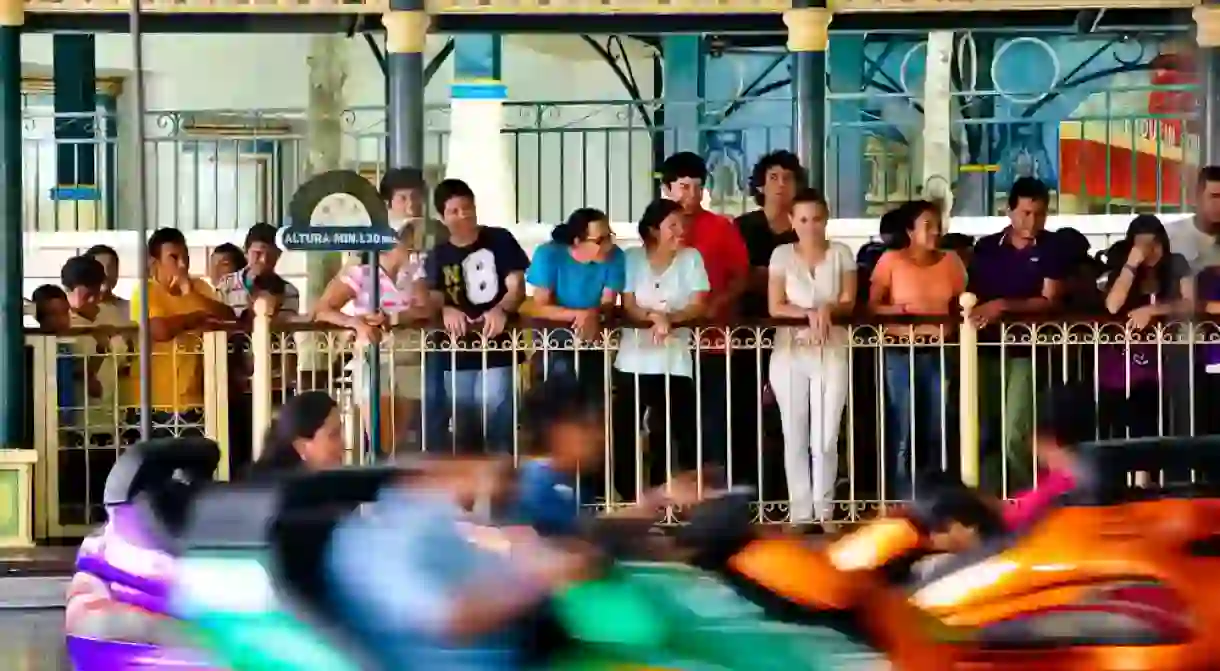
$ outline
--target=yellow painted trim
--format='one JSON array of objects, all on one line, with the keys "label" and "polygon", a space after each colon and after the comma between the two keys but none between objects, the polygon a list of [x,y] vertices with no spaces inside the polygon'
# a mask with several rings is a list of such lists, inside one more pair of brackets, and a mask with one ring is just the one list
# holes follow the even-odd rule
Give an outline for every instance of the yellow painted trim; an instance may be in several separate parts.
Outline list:
[{"label": "yellow painted trim", "polygon": [[[268,15],[319,14],[340,15],[382,13],[389,10],[389,0],[370,0],[357,4],[343,4],[322,0],[300,3],[284,2],[255,4],[250,0],[195,0],[198,4],[178,4],[171,0],[146,0],[143,5],[143,12],[151,14],[179,14],[183,15],[200,14]],[[52,14],[126,14],[130,8],[130,0],[25,0],[26,12]]]},{"label": "yellow painted trim", "polygon": [[214,121],[196,121],[187,119],[182,125],[182,131],[187,134],[205,138],[262,139],[272,139],[292,134],[293,128],[290,122],[275,120],[261,120],[244,123],[238,120],[232,122]]},{"label": "yellow painted trim", "polygon": [[833,16],[830,10],[823,8],[801,8],[787,11],[783,15],[783,20],[788,30],[787,48],[791,52],[826,52],[829,42],[829,26]]},{"label": "yellow painted trim", "polygon": [[[835,13],[871,13],[875,12],[896,13],[927,12],[974,12],[1064,10],[1076,10],[1106,8],[1127,9],[1132,7],[1130,0],[1063,0],[1058,2],[1049,0],[840,0],[830,0],[829,4]],[[1194,0],[1146,0],[1139,5],[1139,9],[1189,9],[1198,3]]]},{"label": "yellow painted trim", "polygon": [[1089,121],[1083,122],[1063,121],[1060,125],[1060,140],[1081,140],[1107,144],[1113,148],[1131,150],[1141,154],[1157,156],[1166,161],[1183,162],[1192,165],[1198,165],[1199,157],[1199,147],[1197,143],[1192,148],[1187,135],[1187,147],[1183,148],[1181,143],[1174,145],[1163,141],[1159,143],[1155,140],[1133,132],[1133,120],[1109,121]]},{"label": "yellow painted trim", "polygon": [[1193,8],[1192,17],[1196,24],[1196,42],[1201,47],[1215,47],[1220,46],[1220,7],[1209,5],[1203,5]]},{"label": "yellow painted trim", "polygon": [[227,333],[223,331],[210,331],[203,334],[203,352],[205,376],[204,385],[204,413],[205,435],[220,446],[221,456],[216,475],[218,480],[227,481],[230,477],[229,461],[228,390],[228,342]]},{"label": "yellow painted trim", "polygon": [[[54,93],[54,82],[52,77],[48,75],[32,74],[26,74],[22,75],[21,90],[23,94],[47,94]],[[98,94],[116,97],[122,93],[124,86],[125,78],[120,76],[102,76],[96,78],[96,89]]]},{"label": "yellow painted trim", "polygon": [[382,15],[382,23],[386,29],[386,47],[387,53],[405,54],[424,52],[430,24],[430,19],[426,11],[390,11]]},{"label": "yellow painted trim", "polygon": [[[790,0],[428,0],[428,14],[631,15],[781,14],[792,9]],[[835,13],[982,12],[1130,8],[1130,0],[830,0],[830,9]],[[150,14],[181,14],[291,15],[311,14],[352,15],[384,14],[390,11],[389,0],[364,0],[358,3],[337,3],[330,0],[259,2],[242,0],[145,0],[144,11]],[[130,0],[25,0],[24,12],[48,14],[117,14],[129,11]],[[1198,4],[1197,0],[1143,0],[1141,9],[1190,9]],[[8,13],[6,20],[20,26],[23,18],[19,7]],[[0,14],[0,25],[5,22],[4,14]]]},{"label": "yellow painted trim", "polygon": [[24,25],[24,18],[25,8],[22,0],[0,0],[0,26],[15,27],[19,27]]},{"label": "yellow painted trim", "polygon": [[15,450],[0,450],[0,470],[16,472],[18,505],[14,513],[17,517],[17,535],[13,537],[0,537],[0,547],[33,547],[32,485],[34,466],[38,456],[36,450],[17,449]]},{"label": "yellow painted trim", "polygon": [[47,394],[48,387],[41,382],[47,379],[49,370],[54,369],[55,355],[51,337],[37,335],[26,335],[26,343],[33,349],[33,381],[32,398],[34,447],[39,457],[34,469],[34,492],[38,497],[34,505],[35,535],[39,538],[48,538],[50,534],[50,510],[46,496],[50,486],[50,471],[53,464],[50,437],[55,429],[48,427],[48,416],[51,411],[49,405],[56,394]]}]

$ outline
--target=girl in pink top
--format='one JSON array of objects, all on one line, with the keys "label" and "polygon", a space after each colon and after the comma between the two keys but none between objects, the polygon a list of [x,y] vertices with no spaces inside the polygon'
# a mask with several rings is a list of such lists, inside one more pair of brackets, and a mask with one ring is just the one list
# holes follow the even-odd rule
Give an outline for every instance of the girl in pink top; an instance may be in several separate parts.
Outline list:
[{"label": "girl in pink top", "polygon": [[[347,266],[332,279],[317,302],[316,315],[318,320],[355,331],[358,352],[367,344],[382,343],[391,318],[396,316],[401,320],[421,319],[428,316],[423,279],[424,255],[416,249],[413,226],[407,224],[398,231],[398,244],[392,249],[380,254],[377,272],[367,263]],[[381,448],[388,453],[414,428],[422,394],[421,350],[420,330],[400,330],[391,342],[383,344],[380,359],[380,391],[382,412],[380,416]],[[367,405],[371,393],[367,361],[359,355],[348,368],[354,373],[354,385],[366,432],[371,431],[371,420]],[[372,302],[374,280],[380,283],[378,305]]]}]

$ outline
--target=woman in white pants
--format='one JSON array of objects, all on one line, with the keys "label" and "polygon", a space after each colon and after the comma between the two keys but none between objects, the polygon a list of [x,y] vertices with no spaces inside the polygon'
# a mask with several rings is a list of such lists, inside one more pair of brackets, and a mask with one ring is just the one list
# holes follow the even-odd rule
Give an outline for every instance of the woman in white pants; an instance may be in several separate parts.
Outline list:
[{"label": "woman in white pants", "polygon": [[772,317],[807,320],[807,327],[777,329],[775,350],[770,363],[770,383],[781,412],[785,450],[785,467],[790,499],[790,521],[795,524],[830,521],[838,464],[838,434],[848,389],[848,334],[846,328],[831,325],[834,318],[852,313],[856,295],[856,267],[849,247],[826,239],[826,228],[829,215],[826,201],[816,189],[805,188],[796,195],[790,217],[798,242],[776,247],[769,264],[768,303]]}]

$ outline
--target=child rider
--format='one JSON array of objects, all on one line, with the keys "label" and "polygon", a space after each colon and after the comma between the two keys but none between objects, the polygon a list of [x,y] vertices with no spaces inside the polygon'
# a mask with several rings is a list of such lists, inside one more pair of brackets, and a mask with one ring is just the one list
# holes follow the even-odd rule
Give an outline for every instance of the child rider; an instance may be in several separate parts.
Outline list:
[{"label": "child rider", "polygon": [[[532,526],[542,535],[569,536],[579,532],[581,506],[587,503],[583,495],[589,488],[580,486],[584,477],[600,471],[606,444],[602,390],[579,384],[570,376],[554,375],[532,390],[525,399],[523,413],[527,439],[533,441],[541,458],[530,460],[520,466],[515,520]],[[659,508],[669,505],[687,505],[698,501],[698,486],[693,475],[677,476],[667,488],[661,487],[645,493],[638,505],[611,513],[613,517],[653,517]]]}]

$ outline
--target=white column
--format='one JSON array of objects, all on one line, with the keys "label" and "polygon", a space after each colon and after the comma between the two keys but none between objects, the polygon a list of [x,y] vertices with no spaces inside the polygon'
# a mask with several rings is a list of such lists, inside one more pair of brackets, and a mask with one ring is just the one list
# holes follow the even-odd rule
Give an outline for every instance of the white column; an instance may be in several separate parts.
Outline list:
[{"label": "white column", "polygon": [[[308,92],[301,172],[298,184],[302,184],[312,177],[343,166],[343,116],[346,109],[344,89],[348,74],[347,39],[340,35],[319,34],[310,36],[308,63]],[[342,264],[342,255],[337,253],[309,252],[307,258],[307,285],[302,295],[302,310],[312,306]]]},{"label": "white column", "polygon": [[473,82],[452,84],[450,129],[446,173],[447,178],[461,179],[469,184],[475,193],[480,223],[496,226],[510,226],[517,223],[511,167],[506,141],[501,134],[504,126],[504,103],[506,99],[506,87],[498,82]]},{"label": "white column", "polygon": [[923,198],[943,202],[946,214],[952,211],[953,199],[952,193],[953,159],[951,144],[951,99],[952,93],[951,70],[954,36],[953,31],[933,31],[928,35],[923,100],[924,117],[923,138]]}]

